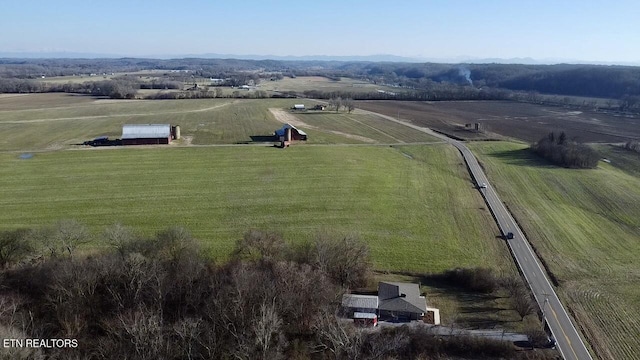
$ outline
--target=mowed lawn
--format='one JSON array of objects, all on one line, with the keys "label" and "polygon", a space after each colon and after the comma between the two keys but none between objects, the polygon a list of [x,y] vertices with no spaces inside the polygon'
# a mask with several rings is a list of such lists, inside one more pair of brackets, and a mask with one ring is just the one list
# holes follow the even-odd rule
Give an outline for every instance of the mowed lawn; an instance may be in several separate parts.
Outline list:
[{"label": "mowed lawn", "polygon": [[[213,256],[222,260],[230,253],[234,242],[250,229],[278,231],[289,241],[295,242],[313,239],[320,232],[357,236],[370,244],[376,270],[428,272],[467,266],[510,267],[509,253],[503,243],[495,237],[497,230],[480,196],[473,187],[459,153],[452,146],[438,145],[392,147],[308,146],[291,147],[285,150],[266,147],[175,147],[89,149],[36,153],[32,159],[20,159],[16,153],[0,153],[0,209],[0,228],[9,229],[50,224],[60,219],[74,219],[87,224],[97,234],[106,226],[118,222],[138,228],[148,235],[172,225],[186,226]],[[97,240],[91,246],[105,246]]]},{"label": "mowed lawn", "polygon": [[640,177],[632,172],[625,172],[603,161],[593,170],[573,170],[553,166],[529,153],[522,144],[492,142],[471,144],[472,150],[478,155],[496,189],[522,225],[528,237],[560,282],[559,291],[600,357],[610,359],[640,359],[640,260]]}]

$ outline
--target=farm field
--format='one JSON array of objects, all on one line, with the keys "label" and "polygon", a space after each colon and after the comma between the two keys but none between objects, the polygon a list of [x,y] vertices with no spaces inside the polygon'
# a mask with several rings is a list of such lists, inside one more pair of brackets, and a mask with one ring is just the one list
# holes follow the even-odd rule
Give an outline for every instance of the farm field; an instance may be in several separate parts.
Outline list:
[{"label": "farm field", "polygon": [[58,151],[38,153],[26,160],[12,153],[0,153],[3,166],[0,170],[0,206],[3,210],[0,221],[4,229],[53,223],[60,218],[74,219],[87,224],[95,231],[117,222],[143,229],[147,235],[171,225],[182,225],[191,230],[216,259],[225,259],[236,240],[249,229],[281,231],[287,240],[298,241],[311,239],[320,231],[358,235],[370,244],[376,269],[383,271],[439,271],[458,266],[490,266],[503,270],[512,267],[505,244],[494,238],[497,230],[470,180],[459,154],[450,146],[437,144],[428,146],[377,147],[293,147],[287,150],[250,146],[244,147],[116,148],[93,151]]},{"label": "farm field", "polygon": [[277,92],[293,91],[301,93],[308,90],[314,90],[326,92],[339,92],[366,93],[370,92],[374,93],[379,90],[394,92],[404,91],[401,89],[378,85],[360,80],[350,78],[342,77],[339,81],[330,79],[325,77],[315,76],[301,76],[294,78],[286,77],[280,80],[270,81],[264,80],[258,85],[258,89],[268,91],[279,91]]},{"label": "farm field", "polygon": [[518,220],[530,241],[559,282],[558,293],[568,306],[599,357],[605,359],[640,359],[640,345],[637,341],[640,331],[640,291],[637,285],[640,280],[640,264],[637,260],[640,255],[640,176],[615,168],[616,157],[612,157],[612,164],[601,162],[596,170],[571,170],[553,166],[527,152],[526,145],[511,143],[491,142],[470,144],[470,148],[477,154],[495,188]]},{"label": "farm field", "polygon": [[302,128],[313,129],[317,129],[334,134],[343,134],[352,139],[357,139],[363,142],[370,143],[404,143],[433,142],[439,140],[425,133],[416,131],[407,127],[386,120],[373,114],[356,111],[352,113],[336,113],[332,111],[309,111],[291,114],[296,118],[295,123]]},{"label": "farm field", "polygon": [[[457,150],[432,137],[368,113],[292,112],[287,109],[295,102],[311,107],[316,102],[285,99],[240,100],[220,99],[144,101],[120,101],[62,94],[40,94],[0,98],[0,129],[15,135],[0,139],[0,183],[1,229],[50,224],[61,219],[75,219],[88,225],[96,235],[106,226],[118,222],[138,228],[148,235],[172,225],[183,225],[196,235],[210,255],[221,261],[227,257],[235,242],[248,228],[279,231],[292,242],[313,239],[319,231],[357,235],[371,245],[375,269],[389,279],[401,273],[430,273],[461,266],[491,266],[500,274],[515,274],[515,268],[504,244],[495,238],[498,230],[473,185]],[[477,296],[458,290],[423,284],[432,305],[443,309],[442,321],[472,327],[503,326],[512,329],[536,320],[532,317],[523,323],[511,308],[509,297]],[[171,146],[96,148],[71,145],[103,134],[119,138],[122,123],[179,123],[184,138]],[[281,151],[259,141],[281,125],[288,120],[308,132],[310,140]],[[97,240],[86,247],[87,251],[104,245]],[[32,154],[32,158],[22,159],[24,153]],[[431,145],[410,145],[427,142]]]},{"label": "farm field", "polygon": [[595,148],[602,156],[610,161],[611,166],[612,166],[630,174],[635,176],[640,177],[640,153],[632,152],[625,149],[620,146],[612,145],[599,145]]},{"label": "farm field", "polygon": [[[418,125],[433,128],[466,139],[479,139],[508,137],[530,142],[537,141],[551,131],[565,131],[569,136],[583,142],[623,142],[640,138],[640,118],[585,111],[576,111],[560,107],[503,101],[458,101],[424,102],[366,101],[358,101],[356,106],[363,109],[381,113],[413,122]],[[486,129],[487,134],[477,133],[463,128],[465,124],[478,122]]]},{"label": "farm field", "polygon": [[105,73],[100,73],[91,75],[89,74],[83,74],[64,76],[53,76],[37,79],[36,80],[46,84],[53,84],[80,83],[97,81],[110,80],[116,77],[127,76],[131,76],[143,80],[150,80],[159,78],[168,73],[169,75],[170,71],[162,70],[144,70],[140,71],[131,72]]},{"label": "farm field", "polygon": [[372,114],[322,113],[291,113],[287,110],[296,102],[301,102],[310,107],[316,102],[290,99],[245,99],[149,100],[121,100],[97,99],[87,96],[60,94],[34,94],[24,96],[0,97],[0,131],[13,135],[0,138],[0,151],[31,151],[70,148],[77,148],[76,144],[104,135],[118,139],[123,124],[152,123],[167,123],[180,125],[184,139],[176,144],[208,145],[248,143],[264,141],[283,125],[283,121],[278,119],[270,109],[277,109],[281,112],[289,114],[298,121],[298,125],[310,134],[308,144],[351,143],[355,144],[416,142],[437,141],[434,137],[408,130],[405,126],[387,122]]}]

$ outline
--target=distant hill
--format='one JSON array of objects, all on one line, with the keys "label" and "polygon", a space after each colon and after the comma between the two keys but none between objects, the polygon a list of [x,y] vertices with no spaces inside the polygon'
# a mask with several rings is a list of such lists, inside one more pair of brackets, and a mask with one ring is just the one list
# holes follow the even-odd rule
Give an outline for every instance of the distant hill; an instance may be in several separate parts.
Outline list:
[{"label": "distant hill", "polygon": [[62,58],[85,59],[112,58],[119,58],[124,57],[120,55],[110,54],[91,53],[77,52],[6,52],[0,51],[0,58],[28,59],[58,59]]},{"label": "distant hill", "polygon": [[633,62],[602,62],[573,59],[535,59],[530,57],[518,58],[482,58],[467,56],[460,56],[448,58],[426,57],[410,57],[387,54],[341,56],[337,55],[309,55],[301,56],[291,55],[283,56],[279,55],[237,54],[206,53],[196,54],[152,54],[141,56],[135,56],[119,54],[76,52],[6,52],[0,51],[0,58],[39,59],[58,59],[62,58],[77,59],[115,59],[119,58],[158,59],[221,59],[254,60],[295,61],[327,61],[350,62],[384,62],[407,63],[481,64],[512,64],[535,65],[574,64],[613,65],[640,66],[640,60]]},{"label": "distant hill", "polygon": [[[476,59],[465,63],[460,61],[456,63],[412,62],[417,59],[386,55],[358,56],[272,56],[247,55],[240,58],[223,54],[206,54],[176,59],[142,58],[110,58],[108,54],[63,53],[0,53],[0,79],[34,79],[42,77],[63,76],[94,73],[131,72],[142,70],[182,70],[192,72],[192,76],[222,78],[233,77],[239,79],[239,85],[246,83],[246,70],[278,73],[282,76],[324,76],[334,79],[349,77],[377,83],[422,91],[426,93],[451,85],[465,87],[470,93],[479,94],[480,89],[514,90],[559,95],[568,95],[620,99],[625,101],[631,106],[640,106],[640,66],[570,64],[543,65],[535,64],[507,64],[497,63],[497,59],[487,59],[495,62],[484,64]],[[18,89],[26,83],[4,81],[4,86],[0,86],[0,92],[27,91]],[[30,58],[26,56],[46,56],[65,56],[65,58]],[[534,61],[532,58],[512,59],[521,62]],[[28,91],[37,91],[36,87]]]},{"label": "distant hill", "polygon": [[407,57],[386,54],[359,56],[343,56],[321,55],[297,56],[291,55],[287,56],[251,54],[247,55],[208,53],[200,54],[154,54],[146,56],[131,57],[126,55],[95,53],[71,52],[0,52],[0,58],[41,59],[58,59],[62,58],[83,59],[102,59],[125,58],[167,59],[197,58],[202,59],[227,59],[250,60],[302,61],[319,61],[364,62],[424,62],[428,60],[426,59]]},{"label": "distant hill", "polygon": [[179,57],[192,58],[232,59],[253,60],[266,60],[289,61],[330,61],[353,62],[425,62],[425,59],[399,56],[387,54],[360,56],[343,56],[321,55],[297,56],[291,55],[287,56],[269,55],[248,55],[226,54],[207,53],[205,54],[192,54],[181,56]]}]

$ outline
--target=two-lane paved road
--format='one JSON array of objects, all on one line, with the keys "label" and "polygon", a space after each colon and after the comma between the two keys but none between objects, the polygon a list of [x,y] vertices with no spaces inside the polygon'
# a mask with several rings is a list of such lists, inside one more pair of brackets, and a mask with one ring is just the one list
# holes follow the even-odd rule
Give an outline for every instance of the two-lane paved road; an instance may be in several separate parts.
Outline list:
[{"label": "two-lane paved road", "polygon": [[487,188],[480,189],[487,204],[493,214],[502,233],[512,232],[515,236],[507,241],[517,265],[521,270],[538,304],[542,310],[553,335],[557,342],[557,347],[564,358],[568,360],[588,360],[592,358],[570,317],[561,303],[540,264],[538,259],[518,225],[497,195],[474,156],[464,143],[452,139],[426,128],[421,127],[378,113],[373,113],[386,119],[429,134],[441,139],[454,146],[461,152],[473,177],[477,184],[487,183]]}]

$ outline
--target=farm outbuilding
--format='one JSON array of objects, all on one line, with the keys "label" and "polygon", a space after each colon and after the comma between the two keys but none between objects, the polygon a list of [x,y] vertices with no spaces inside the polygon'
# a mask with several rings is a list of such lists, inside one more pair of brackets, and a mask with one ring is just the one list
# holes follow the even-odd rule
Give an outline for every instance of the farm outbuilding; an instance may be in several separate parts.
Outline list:
[{"label": "farm outbuilding", "polygon": [[307,134],[303,131],[290,124],[287,123],[279,129],[274,132],[274,134],[282,144],[287,145],[293,140],[298,140],[307,141]]},{"label": "farm outbuilding", "polygon": [[134,125],[123,125],[122,138],[122,145],[142,145],[169,144],[177,135],[179,138],[179,127],[173,127],[169,124],[138,124]]},{"label": "farm outbuilding", "polygon": [[303,104],[296,104],[291,108],[294,110],[305,110],[305,105]]}]

